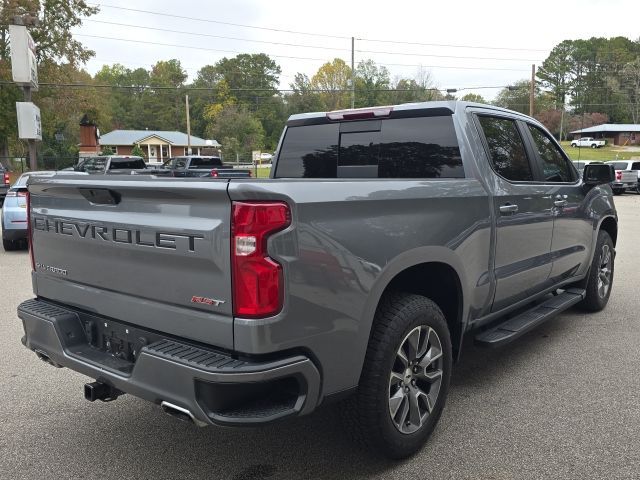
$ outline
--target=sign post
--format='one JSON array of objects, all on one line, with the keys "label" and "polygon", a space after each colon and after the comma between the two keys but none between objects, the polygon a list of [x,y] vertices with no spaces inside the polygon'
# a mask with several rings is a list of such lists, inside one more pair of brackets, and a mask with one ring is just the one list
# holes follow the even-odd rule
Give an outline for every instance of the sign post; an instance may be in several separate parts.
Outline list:
[{"label": "sign post", "polygon": [[14,18],[14,24],[9,26],[10,43],[11,47],[12,79],[17,84],[23,87],[24,97],[24,102],[16,102],[16,107],[18,118],[18,124],[19,138],[27,140],[29,152],[30,168],[33,171],[37,170],[37,149],[36,142],[42,139],[40,116],[40,111],[32,102],[32,91],[38,91],[38,79],[36,49],[36,45],[27,29],[25,22],[36,20],[31,17],[25,18],[18,16]]}]

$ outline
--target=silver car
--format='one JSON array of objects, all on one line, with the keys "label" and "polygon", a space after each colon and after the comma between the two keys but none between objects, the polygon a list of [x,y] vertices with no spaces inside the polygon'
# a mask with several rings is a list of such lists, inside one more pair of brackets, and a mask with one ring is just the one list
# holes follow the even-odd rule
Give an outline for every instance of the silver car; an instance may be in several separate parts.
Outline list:
[{"label": "silver car", "polygon": [[[53,176],[58,172],[52,171],[39,171],[37,172],[30,172],[22,174],[14,184],[9,189],[5,198],[0,219],[2,231],[2,241],[5,251],[15,250],[27,244],[27,182],[30,176]],[[85,173],[75,172],[64,172],[65,175],[73,174],[77,175],[79,174],[86,175]]]}]

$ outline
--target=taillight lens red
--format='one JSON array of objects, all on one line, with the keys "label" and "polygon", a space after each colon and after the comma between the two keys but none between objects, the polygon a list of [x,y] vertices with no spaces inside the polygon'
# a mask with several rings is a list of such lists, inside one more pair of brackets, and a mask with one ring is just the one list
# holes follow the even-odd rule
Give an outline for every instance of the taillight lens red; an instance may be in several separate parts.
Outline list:
[{"label": "taillight lens red", "polygon": [[10,184],[10,180],[9,175],[8,173],[4,173],[3,177],[4,184],[6,185]]},{"label": "taillight lens red", "polygon": [[210,173],[212,177],[216,178],[219,177],[219,174],[217,169],[212,169]]},{"label": "taillight lens red", "polygon": [[270,235],[287,227],[291,222],[291,213],[288,205],[283,202],[233,202],[232,217],[232,231],[233,299],[234,315],[249,318],[262,318],[274,315],[282,309],[284,294],[284,281],[281,265],[269,257],[267,251],[267,241]]},{"label": "taillight lens red", "polygon": [[621,171],[617,171],[616,174],[616,178],[617,180],[621,180],[622,178],[622,173]]},{"label": "taillight lens red", "polygon": [[33,243],[33,237],[31,215],[31,201],[29,192],[26,192],[27,212],[27,225],[28,245],[32,270],[35,271],[35,265]]}]

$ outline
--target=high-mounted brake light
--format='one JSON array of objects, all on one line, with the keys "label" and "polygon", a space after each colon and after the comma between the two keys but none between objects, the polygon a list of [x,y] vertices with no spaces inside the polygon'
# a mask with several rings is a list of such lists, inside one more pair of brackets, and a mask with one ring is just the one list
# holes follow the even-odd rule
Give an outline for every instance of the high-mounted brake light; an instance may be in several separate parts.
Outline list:
[{"label": "high-mounted brake light", "polygon": [[28,246],[32,271],[36,272],[35,271],[35,264],[33,244],[33,228],[31,220],[31,201],[29,192],[27,190],[26,194],[27,212],[27,226]]},{"label": "high-mounted brake light", "polygon": [[286,228],[291,222],[291,213],[288,205],[283,202],[233,202],[232,217],[232,255],[233,273],[232,277],[233,289],[233,305],[234,315],[247,318],[262,318],[276,315],[282,308],[284,293],[282,266],[268,256],[267,243],[269,236]]},{"label": "high-mounted brake light", "polygon": [[332,121],[369,119],[389,117],[394,107],[377,107],[375,108],[368,108],[344,110],[329,112],[326,115],[328,119]]}]

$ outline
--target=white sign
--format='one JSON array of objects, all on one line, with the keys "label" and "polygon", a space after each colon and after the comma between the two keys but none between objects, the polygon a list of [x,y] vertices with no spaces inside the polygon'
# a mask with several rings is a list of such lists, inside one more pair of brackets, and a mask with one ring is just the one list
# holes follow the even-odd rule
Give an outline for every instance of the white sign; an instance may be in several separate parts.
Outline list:
[{"label": "white sign", "polygon": [[42,140],[42,135],[40,110],[36,105],[30,102],[16,102],[17,117],[18,123],[18,135],[20,139],[29,139]]},{"label": "white sign", "polygon": [[12,78],[15,83],[22,85],[31,86],[32,89],[38,90],[38,78],[36,52],[36,45],[26,27],[19,25],[10,25],[9,29],[11,52],[12,74]]}]

